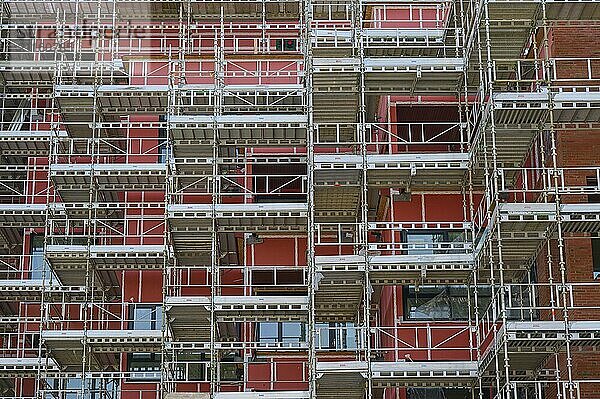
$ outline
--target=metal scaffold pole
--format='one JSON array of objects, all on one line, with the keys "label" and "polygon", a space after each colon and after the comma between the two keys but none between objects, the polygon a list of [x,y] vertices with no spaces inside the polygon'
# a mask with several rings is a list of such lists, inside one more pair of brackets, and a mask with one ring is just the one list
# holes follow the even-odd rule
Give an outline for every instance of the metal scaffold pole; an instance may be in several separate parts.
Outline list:
[{"label": "metal scaffold pole", "polygon": [[308,392],[310,398],[317,398],[317,364],[316,347],[317,341],[315,295],[316,286],[318,282],[316,278],[315,253],[315,237],[316,233],[315,226],[314,182],[315,170],[314,147],[315,137],[313,107],[313,53],[311,36],[313,19],[313,0],[303,0],[301,13],[302,19],[301,27],[302,41],[301,46],[304,63],[304,103],[306,115],[307,129],[306,149],[307,157],[307,203],[308,207],[307,218],[307,259],[308,277],[307,281],[308,289],[308,324],[307,333],[308,355]]},{"label": "metal scaffold pole", "polygon": [[[561,185],[561,174],[557,152],[557,133],[555,127],[555,106],[551,78],[554,74],[550,58],[551,54],[547,13],[547,0],[542,0],[543,51],[544,55],[543,66],[545,73],[548,97],[548,125],[550,141],[550,154],[552,165],[552,181],[556,223],[556,241],[558,257],[558,271],[560,275],[559,302],[561,302],[564,327],[564,341],[567,379],[566,384],[566,392],[564,387],[556,393],[558,397],[562,395],[561,391],[567,394],[568,399],[574,399],[576,395],[573,379],[573,366],[570,325],[571,290],[568,284],[567,267],[565,256],[565,242],[562,219],[562,205],[560,189]],[[557,356],[557,371],[560,369]]]},{"label": "metal scaffold pole", "polygon": [[359,104],[358,109],[358,137],[360,141],[361,165],[360,180],[361,184],[360,205],[360,244],[364,264],[362,314],[362,330],[364,335],[365,351],[364,355],[367,367],[366,374],[366,399],[372,399],[373,395],[372,370],[372,353],[371,304],[372,288],[370,284],[369,241],[368,235],[369,221],[369,197],[368,174],[368,161],[367,157],[369,149],[368,144],[369,139],[366,126],[367,122],[365,75],[365,51],[364,47],[365,39],[363,30],[365,6],[363,0],[354,0],[352,13],[354,18],[354,46],[356,50],[360,69],[358,87]]}]

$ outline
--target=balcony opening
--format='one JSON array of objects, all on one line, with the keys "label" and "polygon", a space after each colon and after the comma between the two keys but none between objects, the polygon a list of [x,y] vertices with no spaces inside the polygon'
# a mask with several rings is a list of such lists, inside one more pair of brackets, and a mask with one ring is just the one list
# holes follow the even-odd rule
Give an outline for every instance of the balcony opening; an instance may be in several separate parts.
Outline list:
[{"label": "balcony opening", "polygon": [[298,39],[292,38],[283,38],[281,39],[275,39],[275,50],[281,52],[294,52],[298,51],[297,40]]}]

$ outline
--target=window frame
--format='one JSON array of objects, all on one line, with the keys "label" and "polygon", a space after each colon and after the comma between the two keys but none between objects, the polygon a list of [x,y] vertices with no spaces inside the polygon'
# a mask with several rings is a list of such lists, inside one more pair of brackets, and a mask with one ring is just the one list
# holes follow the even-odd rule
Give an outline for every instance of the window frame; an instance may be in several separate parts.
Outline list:
[{"label": "window frame", "polygon": [[[154,331],[162,329],[163,318],[163,314],[162,305],[160,304],[134,303],[129,306],[128,323],[128,330],[145,330]],[[136,328],[136,322],[142,322],[146,323],[146,320],[136,320],[136,310],[148,310],[149,308],[151,317],[149,321],[150,323],[150,328]]]},{"label": "window frame", "polygon": [[[451,248],[443,249],[445,248],[433,249],[435,248],[427,249],[410,249],[408,244],[411,244],[410,239],[411,236],[429,236],[434,237],[437,235],[441,237],[441,240],[432,239],[430,243],[442,242],[446,244],[454,242],[458,238],[462,238],[463,244],[466,240],[466,233],[464,230],[450,229],[445,230],[427,229],[419,230],[421,229],[402,230],[401,241],[407,245],[407,247],[404,252],[408,255],[433,255],[450,254],[458,252],[463,252],[459,249],[455,250]],[[450,238],[452,233],[458,234],[452,241]]]},{"label": "window frame", "polygon": [[[163,317],[161,304],[135,303],[128,307],[128,330],[153,331],[162,329],[162,322]],[[158,352],[135,352],[131,353],[127,353],[127,372],[133,373],[129,380],[134,381],[155,381],[161,377],[144,376],[136,375],[134,373],[143,373],[160,372],[161,368],[161,354]],[[148,310],[151,317],[149,321],[136,319],[137,310]],[[136,370],[132,369],[132,365],[136,363],[147,363],[152,365],[147,366],[150,370]],[[150,323],[150,329],[146,328],[136,328],[136,322]],[[149,360],[133,359],[137,356],[148,356]]]},{"label": "window frame", "polygon": [[[167,161],[168,151],[167,128],[159,128],[157,137],[158,141],[157,148],[157,164],[165,164]],[[167,122],[167,116],[165,115],[159,115],[159,122]]]},{"label": "window frame", "polygon": [[[275,38],[274,40],[275,44],[274,51],[281,52],[297,52],[298,50],[298,38],[293,38],[287,37],[289,38]],[[286,49],[285,42],[285,41],[289,41],[287,40],[292,40],[293,50],[290,46],[290,49]]]},{"label": "window frame", "polygon": [[[415,321],[419,322],[430,321],[469,321],[469,296],[471,300],[471,305],[473,305],[474,298],[473,294],[469,295],[469,287],[465,285],[424,285],[419,287],[420,293],[418,296],[416,295],[411,298],[411,289],[416,294],[417,292],[414,285],[403,286],[402,292],[403,318],[406,321]],[[449,302],[449,313],[448,317],[420,317],[412,315],[411,306],[411,299],[421,299],[432,300],[441,295],[448,290],[459,291],[464,291],[464,295],[457,296],[450,291],[447,298],[463,298],[467,307],[462,314],[466,314],[466,317],[461,317],[453,314],[455,309],[453,305],[457,306],[461,302]],[[480,311],[485,311],[489,305],[492,297],[490,288],[486,286],[478,289],[478,304]],[[436,288],[438,292],[424,293],[420,290],[430,290]],[[487,298],[487,301],[482,301],[483,298]]]},{"label": "window frame", "polygon": [[[337,351],[335,350],[346,351],[352,351],[358,349],[358,343],[355,325],[349,322],[331,322],[327,323],[317,323],[315,327],[318,333],[317,349],[322,350]],[[323,336],[321,331],[327,331],[327,345],[322,345]]]},{"label": "window frame", "polygon": [[[306,327],[305,323],[297,322],[258,322],[256,325],[256,340],[258,344],[266,346],[274,344],[280,344],[287,345],[300,344],[306,342]],[[268,324],[277,326],[277,336],[265,338],[261,337],[263,326]],[[296,325],[300,326],[300,336],[284,336],[284,325]]]},{"label": "window frame", "polygon": [[[135,352],[133,353],[127,353],[127,359],[126,357],[127,364],[126,368],[127,372],[131,374],[128,380],[133,381],[155,381],[160,380],[160,376],[162,357],[160,352]],[[146,370],[137,370],[131,367],[137,363],[143,363],[148,365]],[[134,356],[147,356],[150,358],[147,360],[134,360]],[[158,373],[157,377],[138,375],[144,373]]]},{"label": "window frame", "polygon": [[594,279],[600,279],[600,237],[596,236],[591,236],[590,240],[592,259],[592,271]]}]

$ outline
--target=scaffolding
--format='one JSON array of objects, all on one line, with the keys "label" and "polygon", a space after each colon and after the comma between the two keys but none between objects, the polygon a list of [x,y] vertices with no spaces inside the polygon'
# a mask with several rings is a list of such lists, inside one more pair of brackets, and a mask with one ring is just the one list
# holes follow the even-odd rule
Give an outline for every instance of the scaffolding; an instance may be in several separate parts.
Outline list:
[{"label": "scaffolding", "polygon": [[[445,398],[512,399],[593,397],[600,387],[600,375],[580,371],[579,364],[600,345],[600,317],[595,276],[581,277],[568,263],[578,241],[600,233],[600,204],[588,200],[600,194],[599,159],[567,162],[569,132],[598,133],[600,116],[600,58],[554,56],[552,33],[561,26],[599,26],[600,2],[588,0],[1,0],[0,21],[0,351],[0,397],[33,398],[295,399],[306,398]],[[411,310],[400,296],[408,286],[420,293],[441,285],[460,291],[464,314],[460,321],[402,320]],[[425,216],[425,198],[434,195],[453,199],[461,210],[456,214],[439,209]],[[399,120],[396,107],[438,116]],[[415,218],[404,203],[419,197],[422,208]],[[278,335],[265,339],[260,331],[274,325]],[[266,256],[258,246],[274,242]],[[410,241],[408,234],[434,237]],[[285,337],[286,325],[299,331]]]}]

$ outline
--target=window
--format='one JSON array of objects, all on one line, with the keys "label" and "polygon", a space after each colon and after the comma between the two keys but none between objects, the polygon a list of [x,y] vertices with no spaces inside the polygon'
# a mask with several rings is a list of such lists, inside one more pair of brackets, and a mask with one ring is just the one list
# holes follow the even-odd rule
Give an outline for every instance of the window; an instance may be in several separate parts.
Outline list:
[{"label": "window", "polygon": [[332,350],[351,350],[357,348],[357,341],[356,330],[353,323],[320,323],[316,325],[318,344],[317,348],[323,350],[327,349]]},{"label": "window", "polygon": [[259,344],[272,344],[276,343],[289,344],[297,344],[305,341],[305,327],[303,323],[289,322],[264,322],[262,323],[258,323],[257,332],[258,340]]},{"label": "window", "polygon": [[48,263],[46,261],[44,255],[44,237],[39,235],[30,235],[30,263],[29,267],[30,273],[29,279],[34,280],[42,280],[44,277],[48,280],[52,278],[57,279],[53,275]]},{"label": "window", "polygon": [[[162,163],[166,163],[167,159],[167,149],[168,151],[167,142],[167,128],[159,128],[158,131],[158,158],[157,162],[160,164]],[[166,122],[167,119],[165,115],[159,115],[159,122]]]},{"label": "window", "polygon": [[600,237],[591,237],[592,254],[593,266],[593,275],[594,279],[600,278]]},{"label": "window", "polygon": [[89,399],[93,399],[114,398],[118,397],[120,392],[119,385],[119,381],[115,379],[116,380],[97,379],[93,379],[91,385],[90,390]]},{"label": "window", "polygon": [[81,378],[52,379],[46,379],[46,395],[43,397],[50,399],[56,398],[67,399],[97,399],[118,397],[119,391],[119,381],[111,379],[91,379],[87,385],[88,389],[83,397],[81,395]]},{"label": "window", "polygon": [[[160,353],[129,353],[127,359],[127,372],[140,373],[140,374],[132,376],[132,379],[137,380],[155,380],[160,379],[161,361],[161,357]],[[150,373],[148,374],[141,374],[143,373]]]},{"label": "window", "polygon": [[[600,189],[599,183],[597,177],[595,176],[588,176],[586,179],[587,189],[595,191],[599,191]],[[588,194],[588,203],[600,203],[600,194],[595,193],[597,194]]]},{"label": "window", "polygon": [[275,42],[275,47],[276,51],[293,52],[297,51],[297,39],[289,38],[285,38],[287,39],[276,39]]},{"label": "window", "polygon": [[307,170],[305,164],[285,164],[271,165],[267,164],[263,165],[258,164],[252,166],[253,180],[253,189],[256,194],[255,197],[255,202],[302,202],[306,201],[306,180]]},{"label": "window", "polygon": [[407,243],[407,254],[412,255],[421,255],[442,254],[464,252],[459,245],[452,248],[452,243],[463,243],[465,240],[465,233],[462,231],[413,231],[415,230],[406,232],[404,241]]},{"label": "window", "polygon": [[[413,320],[467,320],[469,317],[469,305],[468,288],[465,286],[422,286],[418,287],[412,286],[404,287],[404,314],[406,319]],[[486,310],[491,300],[491,289],[481,287],[478,292],[478,306],[481,313]],[[470,301],[474,302],[473,294]]]},{"label": "window", "polygon": [[[160,354],[156,353],[129,353],[127,359],[127,371],[140,374],[134,375],[132,379],[137,380],[153,380],[160,379],[161,359]],[[149,304],[135,304],[129,307],[129,329],[136,330],[160,330],[162,327],[162,306]],[[141,374],[142,373],[151,373],[149,374]]]},{"label": "window", "polygon": [[130,307],[129,329],[138,330],[160,330],[162,327],[162,306],[158,305],[136,304]]},{"label": "window", "polygon": [[253,287],[258,291],[275,293],[276,292],[280,292],[285,287],[290,289],[294,288],[298,290],[305,290],[306,276],[306,271],[304,270],[293,269],[289,270],[281,269],[276,270],[251,270],[251,279]]},{"label": "window", "polygon": [[178,371],[177,376],[177,381],[199,381],[204,382],[208,381],[208,372],[210,363],[209,354],[189,351],[185,351],[181,353],[177,353],[177,361],[176,366]]},{"label": "window", "polygon": [[244,368],[243,359],[238,354],[234,352],[234,353],[225,354],[220,361],[220,380],[225,381],[242,381],[244,374]]}]

